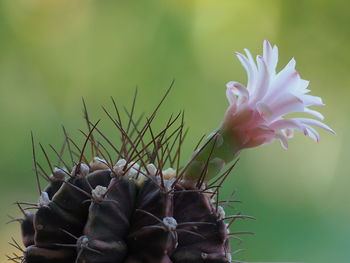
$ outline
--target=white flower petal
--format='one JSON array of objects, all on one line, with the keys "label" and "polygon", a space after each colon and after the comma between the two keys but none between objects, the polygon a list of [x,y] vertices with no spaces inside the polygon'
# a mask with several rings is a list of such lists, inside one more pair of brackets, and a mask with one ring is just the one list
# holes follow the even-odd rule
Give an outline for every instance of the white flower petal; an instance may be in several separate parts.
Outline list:
[{"label": "white flower petal", "polygon": [[228,83],[226,86],[227,86],[226,91],[226,96],[230,104],[231,105],[235,104],[237,99],[237,98],[234,93],[233,93],[231,88],[228,87]]},{"label": "white flower petal", "polygon": [[321,98],[319,97],[314,96],[310,95],[304,95],[302,96],[301,97],[301,98],[303,101],[305,105],[305,106],[309,107],[307,106],[324,106],[325,104],[323,103]]},{"label": "white flower petal", "polygon": [[264,40],[263,43],[263,57],[267,65],[268,64],[271,62],[272,51],[272,48],[270,42],[268,40]]},{"label": "white flower petal", "polygon": [[290,69],[295,70],[296,62],[294,58],[292,58],[288,63],[286,66],[286,68],[292,68]]},{"label": "white flower petal", "polygon": [[275,72],[276,70],[276,69],[278,62],[278,58],[279,54],[278,51],[278,47],[275,45],[273,48],[272,63],[273,61]]},{"label": "white flower petal", "polygon": [[248,49],[244,49],[245,52],[247,56],[249,62],[252,68],[254,73],[257,73],[258,70],[255,62],[252,55]]},{"label": "white flower petal", "polygon": [[307,132],[307,136],[308,136],[314,140],[314,141],[319,142],[320,138],[320,137],[317,131],[312,127],[306,124],[304,125],[306,128]]},{"label": "white flower petal", "polygon": [[254,104],[262,100],[266,93],[269,87],[270,80],[270,76],[265,62],[262,56],[257,56],[258,72],[256,88],[255,92],[252,99],[251,104]]},{"label": "white flower petal", "polygon": [[298,87],[300,78],[298,72],[293,69],[289,68],[286,69],[278,73],[276,77],[272,82],[269,91],[268,95],[264,98],[264,102],[269,104],[280,99],[282,97],[287,93],[290,93]]},{"label": "white flower petal", "polygon": [[255,83],[256,74],[257,70],[254,70],[253,67],[257,68],[256,67],[254,61],[252,64],[243,54],[236,52],[236,55],[239,60],[246,71],[248,80],[247,89],[251,92],[253,92],[253,90]]},{"label": "white flower petal", "polygon": [[241,84],[240,83],[231,81],[226,84],[227,88],[226,95],[227,95],[229,100],[231,100],[239,106],[240,105],[246,103],[249,99],[249,93],[247,89]]},{"label": "white flower petal", "polygon": [[250,65],[252,69],[254,78],[250,81],[248,79],[247,87],[250,92],[254,93],[255,87],[256,89],[256,84],[258,72],[258,69],[255,60],[254,60],[252,55],[248,49],[244,49],[245,52]]},{"label": "white flower petal", "polygon": [[280,119],[282,120],[278,120],[270,124],[269,127],[275,130],[294,129],[298,130],[304,133],[305,133],[306,130],[302,123],[294,119]]},{"label": "white flower petal", "polygon": [[322,120],[324,119],[324,116],[320,113],[317,111],[306,108],[305,107],[304,112],[312,115]]},{"label": "white flower petal", "polygon": [[309,82],[308,80],[300,79],[299,83],[300,87],[300,89],[304,90],[308,92],[310,91],[308,90],[307,89],[308,85],[309,87]]},{"label": "white flower petal", "polygon": [[276,46],[272,47],[269,41],[267,40],[266,39],[263,43],[263,57],[266,63],[269,73],[274,75],[276,71],[276,68],[278,60],[278,50]]},{"label": "white flower petal", "polygon": [[276,136],[277,139],[279,139],[282,147],[287,150],[288,148],[288,141],[286,137],[282,134],[281,133],[277,133]]},{"label": "white flower petal", "polygon": [[335,131],[330,128],[330,127],[323,123],[317,120],[306,118],[294,118],[294,120],[299,121],[305,124],[316,126],[324,129],[334,134],[336,134]]},{"label": "white flower petal", "polygon": [[273,120],[287,114],[297,112],[304,111],[304,106],[303,101],[293,95],[289,94],[287,94],[273,104],[269,106],[272,112],[271,117],[270,115],[270,120]]},{"label": "white flower petal", "polygon": [[259,102],[256,107],[260,115],[266,120],[272,119],[271,118],[273,114],[273,111],[271,109],[267,104]]}]

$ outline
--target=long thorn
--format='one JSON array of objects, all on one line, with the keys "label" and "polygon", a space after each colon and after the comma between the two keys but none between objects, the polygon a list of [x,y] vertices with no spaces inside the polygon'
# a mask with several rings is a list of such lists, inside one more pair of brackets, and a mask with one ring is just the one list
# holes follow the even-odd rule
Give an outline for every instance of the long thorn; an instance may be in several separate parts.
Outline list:
[{"label": "long thorn", "polygon": [[37,167],[37,163],[36,159],[35,148],[34,141],[33,132],[31,132],[32,151],[34,165],[36,180],[39,193],[40,196],[42,192],[42,189],[40,183]]}]

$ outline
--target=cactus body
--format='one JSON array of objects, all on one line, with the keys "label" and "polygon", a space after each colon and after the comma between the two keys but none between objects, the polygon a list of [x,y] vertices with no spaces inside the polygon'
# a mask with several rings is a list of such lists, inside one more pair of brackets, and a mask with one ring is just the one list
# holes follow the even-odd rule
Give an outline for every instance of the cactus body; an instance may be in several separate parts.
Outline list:
[{"label": "cactus body", "polygon": [[[127,177],[115,178],[110,170],[96,170],[85,176],[68,179],[54,195],[49,203],[39,208],[35,214],[32,228],[28,230],[29,218],[22,222],[22,231],[24,243],[27,248],[25,252],[25,262],[30,263],[72,262],[101,263],[116,262],[127,263],[148,262],[152,263],[179,262],[229,262],[228,255],[229,251],[226,225],[216,210],[209,195],[197,189],[185,189],[180,183],[176,183],[174,179],[163,180],[163,187],[160,177],[146,179],[144,183],[138,186],[135,180]],[[90,186],[94,189],[99,186],[105,186],[108,191],[101,199],[89,198],[88,194],[91,190]],[[28,240],[28,235],[35,232],[34,244]]]},{"label": "cactus body", "polygon": [[[143,127],[138,128],[138,123],[127,111],[129,118],[128,125],[122,124],[116,105],[117,118],[113,118],[106,110],[108,116],[120,131],[121,137],[121,145],[118,149],[98,128],[90,122],[84,103],[84,111],[89,130],[88,134],[84,133],[85,139],[82,149],[69,137],[64,129],[66,147],[73,167],[69,168],[62,156],[51,146],[58,157],[58,164],[55,168],[51,163],[42,145],[40,145],[51,171],[50,176],[36,160],[34,141],[32,136],[34,164],[39,191],[41,195],[37,204],[18,203],[25,217],[19,220],[21,224],[24,250],[15,242],[16,246],[23,252],[23,256],[8,257],[11,261],[30,263],[207,263],[226,263],[231,262],[229,226],[233,223],[235,217],[224,217],[223,208],[219,206],[218,193],[222,184],[234,165],[218,176],[222,166],[234,157],[233,146],[225,146],[224,137],[220,135],[219,145],[211,141],[216,136],[210,136],[205,144],[196,151],[193,158],[184,166],[180,167],[180,152],[184,137],[183,130],[183,117],[179,126],[174,127],[174,123],[179,120],[180,114],[175,118],[170,118],[164,129],[155,134],[150,125],[159,105]],[[117,155],[117,161],[112,161],[112,153],[108,152],[101,142],[96,142],[93,132],[97,132],[111,147]],[[38,168],[49,184],[41,190]],[[85,153],[88,143],[91,143],[92,160],[89,164]],[[27,209],[35,209],[34,213],[28,213]],[[213,184],[208,181],[217,176]],[[24,210],[21,205],[30,205]],[[151,138],[147,142],[146,133]]]}]

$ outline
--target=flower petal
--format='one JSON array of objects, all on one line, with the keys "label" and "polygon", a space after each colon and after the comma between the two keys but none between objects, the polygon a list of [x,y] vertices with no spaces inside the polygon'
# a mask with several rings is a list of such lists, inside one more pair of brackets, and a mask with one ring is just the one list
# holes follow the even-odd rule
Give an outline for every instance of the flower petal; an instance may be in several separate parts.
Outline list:
[{"label": "flower petal", "polygon": [[290,68],[294,70],[295,70],[296,62],[294,58],[292,58],[288,63],[286,66],[286,68]]},{"label": "flower petal", "polygon": [[267,65],[271,62],[272,50],[272,48],[270,42],[268,40],[264,40],[263,43],[263,57]]},{"label": "flower petal", "polygon": [[319,142],[320,138],[319,134],[314,128],[310,126],[305,124],[304,126],[306,127],[307,132],[307,136],[308,136],[314,140],[314,141]]},{"label": "flower petal", "polygon": [[257,73],[258,70],[255,62],[252,55],[248,49],[244,49],[245,52],[249,61],[250,65],[251,65],[254,72],[255,73]]},{"label": "flower petal", "polygon": [[272,47],[269,41],[267,40],[266,39],[263,43],[263,57],[266,63],[269,73],[275,75],[276,71],[276,68],[278,60],[278,50],[276,46]]},{"label": "flower petal", "polygon": [[303,101],[306,107],[307,106],[324,106],[325,104],[323,103],[321,98],[319,97],[314,96],[310,95],[304,95],[300,97]]},{"label": "flower petal", "polygon": [[304,111],[305,108],[302,100],[295,96],[290,94],[287,94],[279,100],[269,106],[272,112],[270,119],[271,121],[289,113],[300,112]]},{"label": "flower petal", "polygon": [[266,93],[269,87],[270,80],[270,76],[265,62],[262,56],[257,56],[258,72],[256,85],[256,89],[253,95],[253,97],[251,103],[253,105],[258,102],[262,100]]},{"label": "flower petal", "polygon": [[324,116],[320,113],[318,111],[312,110],[308,108],[306,108],[305,107],[304,112],[312,115],[320,119],[321,120],[325,119],[324,118]]},{"label": "flower petal", "polygon": [[287,150],[288,148],[288,141],[286,137],[286,136],[281,133],[277,133],[276,136],[277,139],[279,139],[282,147]]},{"label": "flower petal", "polygon": [[253,67],[256,67],[254,62],[253,61],[253,65],[243,54],[236,52],[236,55],[242,65],[245,69],[247,73],[247,77],[248,81],[247,88],[250,92],[253,92],[253,89],[255,85],[256,74],[256,70],[253,69]]},{"label": "flower petal", "polygon": [[227,89],[226,94],[229,94],[228,99],[235,102],[238,106],[245,103],[249,100],[249,93],[247,89],[241,84],[240,83],[231,81],[226,84]]},{"label": "flower petal", "polygon": [[235,104],[237,99],[237,98],[230,88],[228,86],[226,89],[226,96],[230,104],[231,105]]},{"label": "flower petal", "polygon": [[308,92],[310,91],[308,90],[307,89],[308,85],[309,87],[309,82],[308,80],[300,79],[299,83],[300,87],[300,89],[304,90]]},{"label": "flower petal", "polygon": [[306,118],[294,118],[294,120],[299,121],[305,124],[310,125],[317,126],[326,130],[334,134],[336,134],[335,131],[330,128],[330,127],[323,123],[317,120]]},{"label": "flower petal", "polygon": [[256,107],[261,117],[262,117],[266,120],[272,119],[271,118],[273,114],[272,110],[271,109],[267,104],[260,102],[258,102]]},{"label": "flower petal", "polygon": [[291,68],[286,68],[286,69],[278,73],[276,77],[273,80],[269,89],[269,92],[264,99],[264,102],[268,104],[272,103],[282,97],[287,93],[293,93],[292,91],[297,89],[299,82],[300,78],[298,72]]},{"label": "flower petal", "polygon": [[306,132],[306,130],[302,123],[297,120],[293,119],[280,119],[270,124],[269,127],[275,130],[294,129],[298,130],[304,133]]}]

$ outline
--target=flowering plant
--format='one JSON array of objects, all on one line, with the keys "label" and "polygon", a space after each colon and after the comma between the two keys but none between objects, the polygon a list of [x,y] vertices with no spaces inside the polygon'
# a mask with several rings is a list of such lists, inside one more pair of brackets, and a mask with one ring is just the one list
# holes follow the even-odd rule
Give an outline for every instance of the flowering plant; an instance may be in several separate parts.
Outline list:
[{"label": "flowering plant", "polygon": [[[303,133],[318,142],[320,134],[311,126],[317,126],[330,132],[335,133],[330,127],[318,120],[307,118],[285,118],[287,114],[303,112],[323,120],[323,115],[317,111],[310,109],[311,106],[324,106],[321,98],[307,94],[311,91],[308,89],[309,81],[302,79],[295,68],[296,63],[294,57],[280,72],[276,72],[278,57],[278,46],[272,46],[266,39],[263,43],[263,55],[258,55],[255,62],[249,50],[245,49],[246,55],[236,52],[237,57],[247,72],[248,82],[246,87],[240,83],[232,81],[227,83],[226,95],[230,104],[226,112],[221,127],[209,137],[207,143],[195,152],[187,173],[187,180],[198,179],[198,174],[205,176],[205,180],[210,180],[221,170],[223,166],[237,156],[242,149],[251,148],[270,143],[275,139],[279,139],[283,148],[288,149],[288,139],[294,136],[294,129]],[[206,169],[206,173],[200,172]]]},{"label": "flowering plant", "polygon": [[[143,126],[139,126],[141,119],[133,119],[137,91],[130,112],[125,108],[128,118],[127,124],[123,122],[116,103],[112,97],[115,113],[114,117],[103,107],[106,114],[120,133],[120,147],[115,146],[97,127],[98,123],[90,122],[84,100],[84,115],[88,128],[87,132],[81,131],[85,139],[81,148],[62,128],[66,138],[60,151],[49,145],[58,158],[58,164],[54,167],[43,146],[39,144],[47,163],[48,172],[37,160],[33,134],[32,137],[34,170],[39,194],[38,203],[16,202],[23,215],[22,219],[11,218],[11,222],[20,222],[25,250],[13,239],[11,245],[24,254],[7,256],[10,261],[32,263],[76,262],[91,263],[198,263],[228,263],[232,262],[231,253],[235,254],[241,250],[231,252],[229,239],[233,238],[241,241],[239,235],[252,233],[245,231],[230,232],[230,228],[236,219],[255,219],[250,216],[240,214],[226,215],[222,204],[229,204],[238,200],[219,200],[219,191],[227,176],[234,167],[235,163],[219,175],[225,165],[236,157],[241,150],[269,143],[278,138],[283,147],[288,148],[287,139],[297,130],[318,141],[320,136],[312,126],[317,126],[334,133],[332,129],[320,121],[307,118],[285,118],[289,113],[305,112],[322,120],[324,116],[308,107],[324,105],[320,98],[308,94],[308,81],[301,79],[295,68],[295,62],[293,58],[284,69],[276,73],[278,57],[277,47],[265,40],[263,56],[257,56],[256,63],[247,49],[245,55],[237,53],[238,58],[248,73],[247,87],[237,82],[228,82],[226,94],[230,104],[226,112],[222,123],[194,153],[185,166],[180,166],[181,146],[185,138],[183,115],[172,116],[161,131],[155,133],[151,124],[158,110],[171,88],[167,92],[152,114],[146,118]],[[85,156],[89,141],[91,145],[91,158]],[[40,175],[49,183],[42,189]],[[105,142],[113,151],[106,150]],[[64,158],[66,151],[71,160]]]}]

